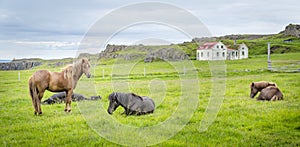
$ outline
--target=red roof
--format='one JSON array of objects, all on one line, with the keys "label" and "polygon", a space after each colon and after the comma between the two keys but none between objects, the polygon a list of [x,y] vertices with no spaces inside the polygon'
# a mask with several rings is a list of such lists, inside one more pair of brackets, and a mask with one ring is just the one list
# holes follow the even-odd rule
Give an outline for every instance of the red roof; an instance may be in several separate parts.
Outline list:
[{"label": "red roof", "polygon": [[198,48],[198,50],[211,49],[219,42],[208,42],[206,43],[205,43]]}]

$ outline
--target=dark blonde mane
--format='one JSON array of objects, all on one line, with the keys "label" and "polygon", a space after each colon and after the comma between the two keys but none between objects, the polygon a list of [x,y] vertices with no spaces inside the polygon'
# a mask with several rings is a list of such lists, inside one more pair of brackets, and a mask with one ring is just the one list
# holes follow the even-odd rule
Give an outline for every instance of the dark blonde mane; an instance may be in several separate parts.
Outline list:
[{"label": "dark blonde mane", "polygon": [[73,75],[73,71],[72,73],[73,69],[73,65],[71,64],[68,65],[62,69],[62,70],[64,74],[64,79],[70,79],[68,80],[72,79]]},{"label": "dark blonde mane", "polygon": [[75,90],[77,83],[77,82],[82,75],[83,74],[82,67],[85,64],[83,63],[87,63],[90,67],[90,64],[88,60],[89,59],[84,58],[82,59],[77,61],[72,64],[70,64],[64,67],[62,70],[64,73],[64,78],[72,81],[73,87]]}]

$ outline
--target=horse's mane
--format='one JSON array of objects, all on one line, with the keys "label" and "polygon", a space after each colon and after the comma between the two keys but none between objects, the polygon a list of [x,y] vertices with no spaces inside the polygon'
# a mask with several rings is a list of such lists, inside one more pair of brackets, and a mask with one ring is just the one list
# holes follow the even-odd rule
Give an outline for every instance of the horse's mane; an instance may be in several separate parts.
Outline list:
[{"label": "horse's mane", "polygon": [[85,60],[88,60],[84,58],[80,60],[78,60],[72,64],[70,64],[64,67],[62,70],[65,74],[64,76],[65,80],[66,78],[70,78],[70,75],[75,74],[75,75],[80,74],[76,72],[81,71],[82,66],[81,68],[81,66]]},{"label": "horse's mane", "polygon": [[64,78],[72,81],[74,88],[76,87],[77,82],[83,73],[82,69],[83,67],[81,66],[85,63],[89,63],[88,59],[84,58],[83,58],[79,60],[78,60],[72,64],[70,64],[63,68]]},{"label": "horse's mane", "polygon": [[143,97],[140,96],[135,94],[136,93],[131,93],[131,95],[138,98],[143,101],[144,100]]},{"label": "horse's mane", "polygon": [[73,66],[74,65],[70,64],[68,65],[62,69],[62,70],[64,74],[64,78],[67,79],[71,79],[73,74]]}]

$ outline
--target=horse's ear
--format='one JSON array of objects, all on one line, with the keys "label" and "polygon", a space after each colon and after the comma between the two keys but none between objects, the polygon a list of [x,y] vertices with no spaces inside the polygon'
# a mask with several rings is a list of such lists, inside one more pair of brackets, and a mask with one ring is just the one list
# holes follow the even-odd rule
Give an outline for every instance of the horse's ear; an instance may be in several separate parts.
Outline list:
[{"label": "horse's ear", "polygon": [[255,87],[255,83],[253,81],[250,86],[250,88],[254,88]]}]

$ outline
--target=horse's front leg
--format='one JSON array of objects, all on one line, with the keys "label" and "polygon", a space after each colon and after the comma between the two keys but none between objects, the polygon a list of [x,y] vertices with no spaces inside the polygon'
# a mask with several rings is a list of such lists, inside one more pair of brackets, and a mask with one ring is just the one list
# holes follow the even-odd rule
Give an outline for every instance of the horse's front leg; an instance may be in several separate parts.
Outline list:
[{"label": "horse's front leg", "polygon": [[71,104],[72,98],[73,90],[68,90],[70,91],[66,91],[66,99],[65,100],[66,104],[65,108],[65,112],[71,112]]}]

